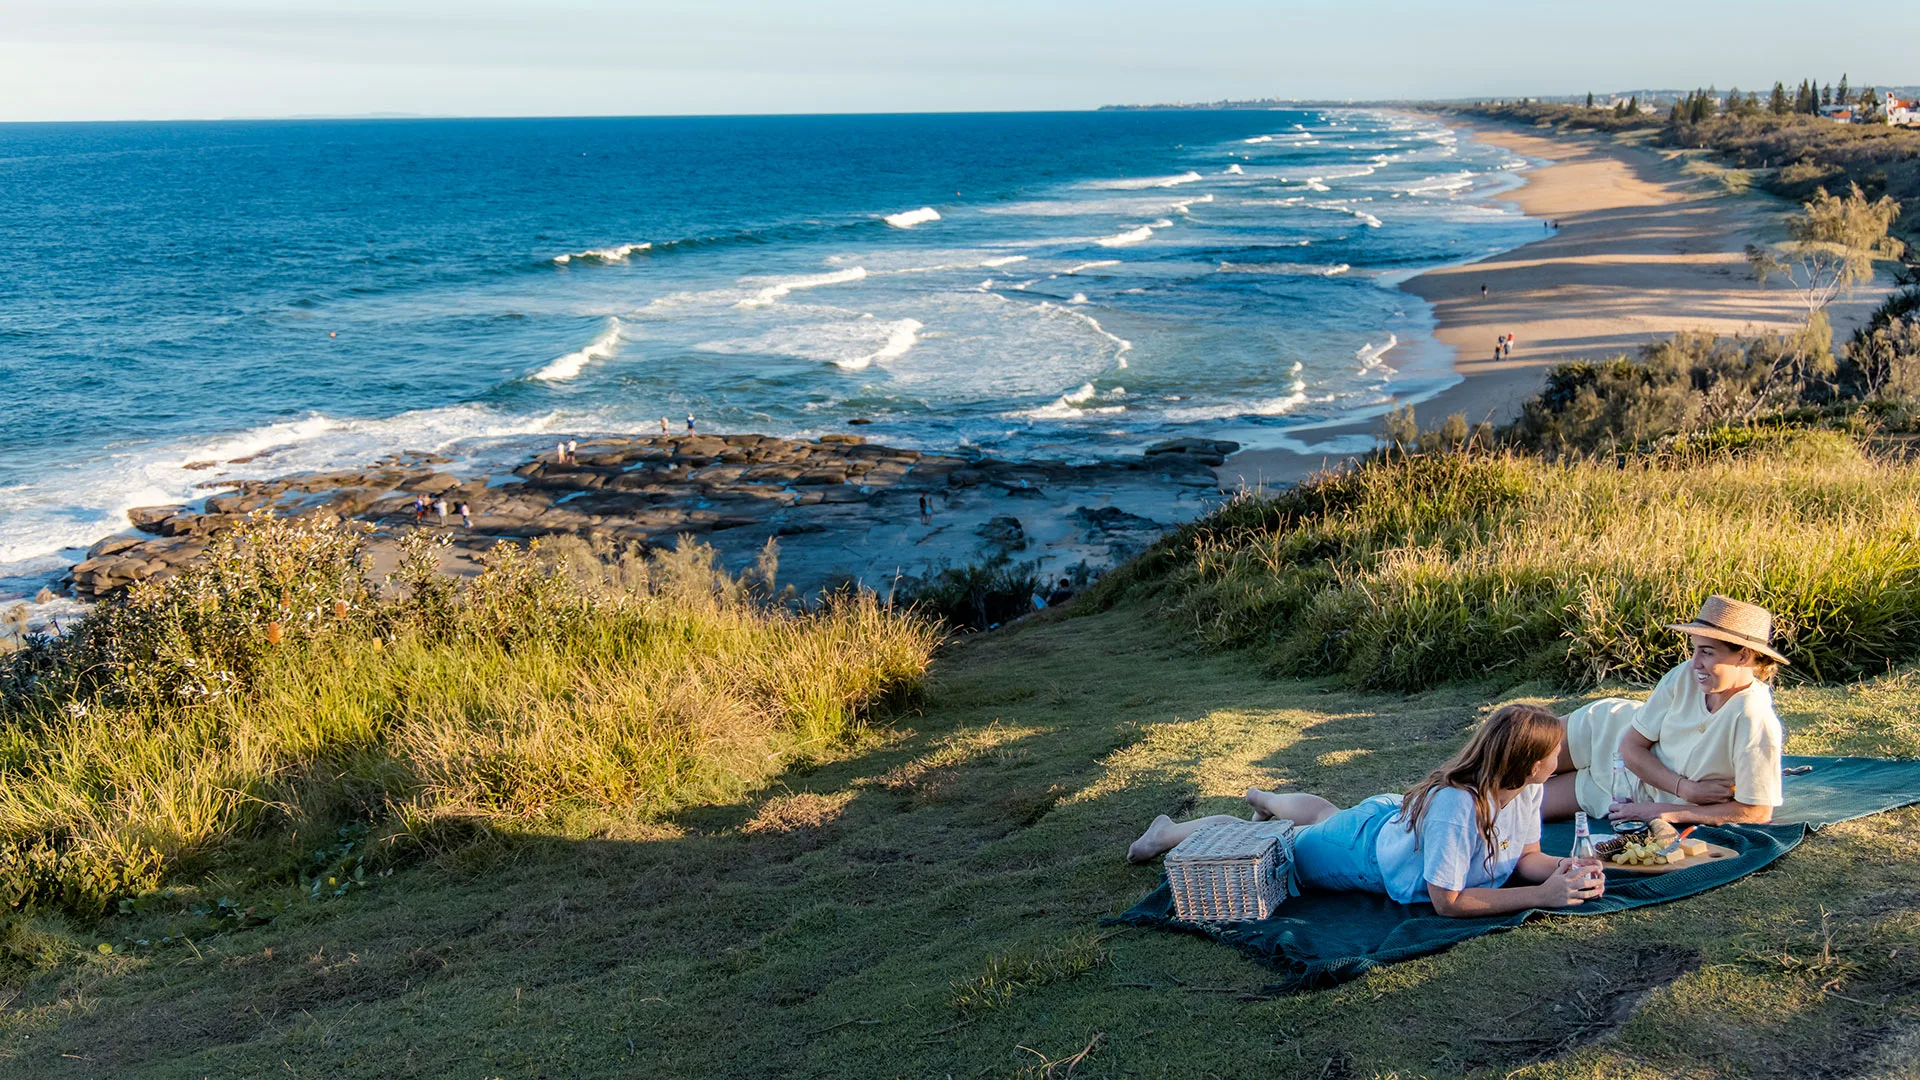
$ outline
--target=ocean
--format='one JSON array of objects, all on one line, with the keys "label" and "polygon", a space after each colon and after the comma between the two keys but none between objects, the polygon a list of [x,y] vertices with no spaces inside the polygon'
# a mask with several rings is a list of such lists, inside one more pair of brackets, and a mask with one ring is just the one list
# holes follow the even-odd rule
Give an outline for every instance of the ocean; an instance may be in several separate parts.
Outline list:
[{"label": "ocean", "polygon": [[30,594],[98,538],[125,527],[127,507],[190,500],[208,482],[360,463],[400,450],[435,451],[475,465],[516,459],[559,438],[674,428],[795,435],[849,430],[889,444],[1080,460],[1123,453],[1180,433],[1233,439],[1252,446],[1294,446],[1310,428],[1426,397],[1456,381],[1424,304],[1395,286],[1420,270],[1516,247],[1541,228],[1498,200],[1525,162],[1422,118],[1363,109],[860,116],[0,125],[0,415],[0,598]]}]

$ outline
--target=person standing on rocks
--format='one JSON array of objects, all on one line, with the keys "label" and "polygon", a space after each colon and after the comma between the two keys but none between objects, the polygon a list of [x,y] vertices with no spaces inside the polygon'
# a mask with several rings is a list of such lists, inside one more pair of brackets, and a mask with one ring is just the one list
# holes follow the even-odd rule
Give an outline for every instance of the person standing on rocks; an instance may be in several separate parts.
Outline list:
[{"label": "person standing on rocks", "polygon": [[556,443],[556,462],[563,465],[567,463],[567,455],[566,442],[562,440]]},{"label": "person standing on rocks", "polygon": [[577,464],[577,440],[569,438],[566,443],[566,453],[569,464]]},{"label": "person standing on rocks", "polygon": [[449,507],[446,500],[443,496],[436,499],[434,506],[437,516],[439,525],[445,526]]},{"label": "person standing on rocks", "polygon": [[471,529],[471,512],[469,503],[463,500],[459,505],[458,510],[464,528]]},{"label": "person standing on rocks", "polygon": [[424,522],[424,518],[426,511],[426,504],[425,497],[417,494],[413,504],[413,510],[416,526],[420,525]]},{"label": "person standing on rocks", "polygon": [[670,426],[668,418],[664,416],[660,418],[660,432],[662,436],[670,435]]},{"label": "person standing on rocks", "polygon": [[688,435],[697,435],[694,415],[690,412],[687,417],[686,424],[686,430]]}]

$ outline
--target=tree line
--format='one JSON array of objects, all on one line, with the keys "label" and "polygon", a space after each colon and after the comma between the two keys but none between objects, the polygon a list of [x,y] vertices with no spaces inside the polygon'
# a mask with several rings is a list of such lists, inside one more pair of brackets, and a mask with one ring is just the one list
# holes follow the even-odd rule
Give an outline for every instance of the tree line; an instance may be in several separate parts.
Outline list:
[{"label": "tree line", "polygon": [[[1752,116],[1767,114],[1778,116],[1797,115],[1819,115],[1822,108],[1828,106],[1852,106],[1870,113],[1878,106],[1879,93],[1873,86],[1852,89],[1844,72],[1838,83],[1821,84],[1815,79],[1805,79],[1791,92],[1783,82],[1777,81],[1764,99],[1759,92],[1744,93],[1733,87],[1722,97],[1714,87],[1694,90],[1671,106],[1668,119],[1672,123],[1701,123],[1717,115]],[[1631,116],[1640,110],[1636,96],[1609,107],[1616,116]],[[1587,93],[1586,105],[1590,109],[1597,107],[1593,93]]]}]

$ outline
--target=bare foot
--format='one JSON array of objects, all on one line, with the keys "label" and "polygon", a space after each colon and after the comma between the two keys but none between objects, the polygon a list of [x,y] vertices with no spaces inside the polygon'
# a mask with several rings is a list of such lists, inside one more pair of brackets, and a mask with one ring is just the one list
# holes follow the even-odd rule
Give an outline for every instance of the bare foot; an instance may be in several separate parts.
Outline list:
[{"label": "bare foot", "polygon": [[1252,820],[1257,821],[1275,820],[1276,815],[1269,808],[1269,800],[1275,798],[1273,794],[1257,788],[1249,788],[1244,796],[1253,810]]},{"label": "bare foot", "polygon": [[1173,846],[1165,841],[1163,833],[1173,825],[1172,819],[1165,814],[1156,817],[1147,829],[1130,847],[1127,854],[1128,860],[1133,863],[1145,863],[1162,854]]}]

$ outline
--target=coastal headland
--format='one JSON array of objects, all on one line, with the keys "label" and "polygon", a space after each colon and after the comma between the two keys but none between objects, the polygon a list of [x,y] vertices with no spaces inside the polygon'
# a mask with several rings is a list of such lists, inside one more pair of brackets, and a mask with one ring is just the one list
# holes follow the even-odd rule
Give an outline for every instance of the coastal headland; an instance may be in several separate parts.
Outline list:
[{"label": "coastal headland", "polygon": [[[852,580],[886,594],[894,582],[997,557],[1036,564],[1043,577],[1085,579],[1142,549],[1174,521],[1196,516],[1220,496],[1211,471],[1236,444],[1198,438],[1160,442],[1137,458],[1088,464],[966,457],[873,445],[854,435],[829,435],[813,440],[731,434],[595,438],[580,444],[569,462],[550,450],[500,474],[459,475],[443,470],[449,459],[426,453],[396,454],[365,468],[275,478],[208,481],[202,501],[131,510],[133,530],[98,541],[71,571],[72,590],[84,597],[100,597],[138,581],[169,576],[203,555],[214,538],[262,510],[281,516],[325,515],[368,523],[376,573],[389,565],[398,540],[414,530],[435,530],[448,536],[442,567],[456,573],[473,570],[480,555],[495,544],[563,534],[660,547],[692,535],[716,548],[728,566],[749,565],[770,539],[778,544],[781,580],[805,595]],[[447,503],[448,515],[413,513],[416,497]],[[472,508],[471,525],[460,520],[461,504]]]},{"label": "coastal headland", "polygon": [[[1542,224],[1540,239],[1477,261],[1430,270],[1404,282],[1402,289],[1432,304],[1438,342],[1452,351],[1460,382],[1415,407],[1423,426],[1458,412],[1471,422],[1507,423],[1541,387],[1545,371],[1556,363],[1634,353],[1648,343],[1680,331],[1707,330],[1722,334],[1789,329],[1805,321],[1805,310],[1796,292],[1759,283],[1746,264],[1745,246],[1779,241],[1791,202],[1745,188],[1725,170],[1703,164],[1703,151],[1664,151],[1637,139],[1523,128],[1477,119],[1453,124],[1471,136],[1538,162],[1508,199]],[[1218,470],[1223,486],[1285,485],[1346,458],[1337,441],[1377,430],[1371,418],[1298,430],[1308,450],[1248,449]],[[1865,287],[1828,310],[1837,334],[1844,335],[1869,315],[1885,290]],[[1494,359],[1494,345],[1503,333],[1516,337],[1511,354]]]}]

